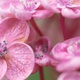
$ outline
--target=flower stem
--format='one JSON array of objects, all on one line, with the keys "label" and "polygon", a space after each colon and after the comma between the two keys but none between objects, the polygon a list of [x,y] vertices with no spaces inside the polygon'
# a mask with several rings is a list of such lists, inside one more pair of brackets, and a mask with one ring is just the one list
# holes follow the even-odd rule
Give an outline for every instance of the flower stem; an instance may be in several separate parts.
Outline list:
[{"label": "flower stem", "polygon": [[[43,36],[42,32],[40,30],[34,20],[34,18],[32,18],[30,22],[31,22],[31,24],[39,35],[42,36]],[[43,67],[41,66],[39,66],[39,68],[40,80],[44,80],[44,74]]]},{"label": "flower stem", "polygon": [[60,13],[60,19],[61,27],[64,39],[65,41],[67,38],[67,36],[66,31],[67,33],[65,23],[65,19]]},{"label": "flower stem", "polygon": [[44,80],[44,72],[43,74],[44,70],[43,72],[43,67],[40,66],[39,68],[40,80]]},{"label": "flower stem", "polygon": [[43,36],[42,32],[40,30],[34,20],[34,18],[32,18],[30,22],[31,22],[32,25],[36,31],[40,36]]}]

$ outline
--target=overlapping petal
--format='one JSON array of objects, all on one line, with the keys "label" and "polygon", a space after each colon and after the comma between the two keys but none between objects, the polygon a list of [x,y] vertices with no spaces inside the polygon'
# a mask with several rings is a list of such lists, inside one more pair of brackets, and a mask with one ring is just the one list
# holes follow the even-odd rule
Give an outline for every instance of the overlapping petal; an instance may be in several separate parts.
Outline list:
[{"label": "overlapping petal", "polygon": [[51,10],[55,13],[61,13],[64,17],[71,18],[79,18],[80,16],[80,1],[78,0],[44,0],[46,1],[42,0],[41,1],[41,5],[42,3],[43,7],[49,10]]},{"label": "overlapping petal", "polygon": [[71,19],[75,18],[79,18],[80,16],[80,9],[77,9],[73,8],[75,9],[64,8],[64,10],[63,8],[61,12],[64,17],[71,18]]},{"label": "overlapping petal", "polygon": [[45,10],[42,6],[42,3],[41,5],[40,0],[33,0],[35,1],[31,0],[8,0],[10,1],[3,0],[2,2],[1,0],[0,7],[0,13],[1,17],[5,18],[6,17],[15,17],[22,20],[29,20],[33,17],[38,18],[44,18],[52,16],[54,13],[53,12],[49,10]]},{"label": "overlapping petal", "polygon": [[66,72],[61,74],[57,80],[80,80],[80,72],[76,71],[72,72]]},{"label": "overlapping petal", "polygon": [[0,32],[0,36],[3,40],[4,41],[5,41],[9,44],[15,41],[19,41],[23,42],[27,40],[29,36],[30,32],[29,27],[26,21],[22,21],[15,18],[7,18],[9,19],[4,19],[0,24],[0,29],[1,27]]},{"label": "overlapping petal", "polygon": [[79,63],[80,57],[74,57],[74,58],[67,60],[63,60],[65,61],[59,62],[56,66],[56,70],[60,72],[67,71],[74,71],[80,69],[80,61]]},{"label": "overlapping petal", "polygon": [[35,62],[34,57],[33,51],[29,45],[19,42],[15,43],[13,43],[8,49],[8,55],[5,56],[5,58],[7,63],[8,69],[7,67],[6,77],[10,80],[23,80],[29,76],[32,72],[34,67],[34,60]]},{"label": "overlapping petal", "polygon": [[77,38],[73,38],[65,41],[61,43],[59,43],[52,49],[52,53],[53,57],[57,62],[56,69],[61,72],[65,71],[69,71],[76,70],[80,69],[80,61],[79,63],[80,59],[80,48],[79,50],[80,46],[80,37],[75,37]]},{"label": "overlapping petal", "polygon": [[35,51],[36,63],[40,66],[46,66],[50,64],[50,52],[52,45],[51,47],[51,43],[48,37],[44,37],[40,38],[36,43],[35,41]]},{"label": "overlapping petal", "polygon": [[7,70],[7,64],[5,60],[1,58],[0,59],[0,80],[3,78]]},{"label": "overlapping petal", "polygon": [[36,11],[32,16],[35,18],[41,19],[51,17],[54,13],[52,11],[46,10],[36,10]]}]

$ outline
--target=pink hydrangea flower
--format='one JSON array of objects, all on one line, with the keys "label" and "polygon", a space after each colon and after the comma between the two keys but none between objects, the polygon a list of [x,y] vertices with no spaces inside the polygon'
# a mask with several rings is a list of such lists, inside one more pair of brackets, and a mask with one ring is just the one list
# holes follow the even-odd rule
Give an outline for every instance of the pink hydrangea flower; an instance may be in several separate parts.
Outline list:
[{"label": "pink hydrangea flower", "polygon": [[50,58],[51,60],[50,56],[50,52],[52,45],[51,47],[51,43],[48,37],[41,37],[35,44],[35,52],[36,64],[38,64],[40,66],[46,66],[50,65]]},{"label": "pink hydrangea flower", "polygon": [[15,17],[19,19],[25,20],[29,20],[32,18],[30,17],[40,18],[44,18],[49,16],[53,14],[54,13],[49,12],[51,11],[45,10],[45,9],[40,7],[41,5],[39,0],[7,0],[9,1],[5,0],[2,0],[0,3],[0,13],[1,17],[11,17],[9,16],[14,17]]},{"label": "pink hydrangea flower", "polygon": [[53,60],[54,58],[57,62],[56,67],[57,70],[62,72],[63,71],[71,71],[75,70],[80,69],[80,61],[79,63],[80,59],[80,37],[75,37],[77,38],[73,38],[65,41],[61,43],[58,43],[52,50]]},{"label": "pink hydrangea flower", "polygon": [[80,17],[80,0],[41,0],[42,5],[47,9],[49,9],[56,13],[60,13],[64,16],[70,18],[76,18]]},{"label": "pink hydrangea flower", "polygon": [[32,48],[28,45],[22,42],[26,41],[29,35],[29,33],[30,33],[28,24],[24,21],[21,21],[17,19],[13,18],[9,18],[4,20],[0,23],[0,29],[1,27],[0,32],[0,80],[1,80],[5,75],[7,79],[12,80],[23,80],[27,78],[32,72],[34,67],[34,54]]},{"label": "pink hydrangea flower", "polygon": [[57,80],[80,80],[80,72],[76,71],[72,72],[67,72],[63,73],[59,76]]}]

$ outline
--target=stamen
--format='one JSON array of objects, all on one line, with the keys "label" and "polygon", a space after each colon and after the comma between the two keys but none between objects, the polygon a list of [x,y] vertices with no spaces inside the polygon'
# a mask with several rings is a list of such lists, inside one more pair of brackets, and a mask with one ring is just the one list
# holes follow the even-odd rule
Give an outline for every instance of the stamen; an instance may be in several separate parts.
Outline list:
[{"label": "stamen", "polygon": [[4,47],[3,52],[6,53],[7,53],[7,47]]},{"label": "stamen", "polygon": [[48,50],[48,44],[44,44],[42,50],[42,52],[46,53]]},{"label": "stamen", "polygon": [[6,41],[2,41],[4,42],[0,43],[0,57],[5,56],[3,55],[7,54],[7,46],[6,48],[7,42]]},{"label": "stamen", "polygon": [[34,3],[37,4],[37,2]]},{"label": "stamen", "polygon": [[26,4],[25,0],[20,0],[20,1],[24,7]]},{"label": "stamen", "polygon": [[59,3],[63,5],[68,5],[72,3],[74,1],[72,0],[58,0]]},{"label": "stamen", "polygon": [[5,41],[3,41],[6,46],[7,42]]},{"label": "stamen", "polygon": [[35,54],[35,58],[40,59],[42,59],[43,55],[44,54]]},{"label": "stamen", "polygon": [[21,2],[25,9],[32,10],[36,9],[38,6],[37,7],[37,2],[34,0],[29,0],[31,1],[25,0],[20,0],[20,2]]},{"label": "stamen", "polygon": [[46,53],[48,50],[48,44],[44,44],[42,45],[36,46],[35,50],[36,48],[36,51],[40,51],[39,50],[43,52],[44,53]]}]

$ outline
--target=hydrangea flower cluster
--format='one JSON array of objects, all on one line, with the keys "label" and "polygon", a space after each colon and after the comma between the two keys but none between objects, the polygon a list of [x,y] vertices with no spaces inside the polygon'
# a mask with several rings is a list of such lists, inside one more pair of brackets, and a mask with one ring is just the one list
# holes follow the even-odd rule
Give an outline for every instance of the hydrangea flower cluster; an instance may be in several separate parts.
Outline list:
[{"label": "hydrangea flower cluster", "polygon": [[[80,27],[79,29],[80,23],[80,0],[0,0],[0,80],[4,80],[4,78],[10,80],[24,80],[28,78],[31,74],[35,74],[38,70],[40,73],[40,80],[44,80],[43,67],[48,66],[50,66],[54,68],[60,75],[57,79],[58,80],[80,80],[80,71],[79,73],[80,67],[80,43]],[[48,20],[49,18],[48,24],[46,21],[45,24],[37,25],[37,20]],[[53,29],[54,27],[54,30],[50,30]],[[56,32],[56,34],[53,33]]]}]

